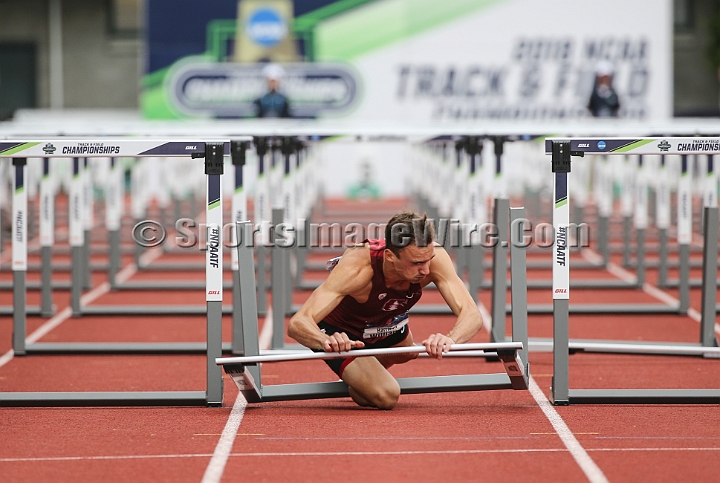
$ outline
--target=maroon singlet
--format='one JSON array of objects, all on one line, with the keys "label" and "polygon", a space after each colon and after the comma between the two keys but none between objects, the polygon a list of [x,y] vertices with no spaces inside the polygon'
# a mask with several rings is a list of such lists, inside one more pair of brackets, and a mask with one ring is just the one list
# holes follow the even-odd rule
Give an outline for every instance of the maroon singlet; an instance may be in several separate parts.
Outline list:
[{"label": "maroon singlet", "polygon": [[418,302],[422,294],[421,284],[411,283],[408,290],[401,290],[391,289],[386,286],[383,270],[383,254],[385,247],[385,240],[365,240],[370,246],[370,260],[373,271],[372,288],[367,301],[359,304],[352,296],[345,296],[338,306],[329,314],[325,317],[324,322],[355,335],[361,340],[376,342],[394,333],[392,328],[399,324],[406,324],[406,312]]}]

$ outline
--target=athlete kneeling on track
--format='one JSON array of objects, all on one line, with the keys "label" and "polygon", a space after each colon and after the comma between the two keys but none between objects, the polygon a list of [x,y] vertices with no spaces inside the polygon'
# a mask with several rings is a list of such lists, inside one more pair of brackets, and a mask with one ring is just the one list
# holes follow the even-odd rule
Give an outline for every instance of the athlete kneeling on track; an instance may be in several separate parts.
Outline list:
[{"label": "athlete kneeling on track", "polygon": [[[447,334],[434,333],[422,342],[430,356],[441,359],[451,344],[467,342],[481,329],[482,321],[478,308],[461,279],[457,276],[448,253],[434,241],[434,228],[427,218],[410,212],[402,212],[393,216],[386,227],[384,240],[365,240],[364,244],[348,249],[336,263],[326,281],[314,291],[308,300],[290,320],[288,334],[301,344],[317,352],[339,352],[363,348],[381,348],[415,345],[408,323],[407,311],[421,298],[423,287],[433,281],[458,320]],[[325,360],[335,373],[348,385],[351,397],[359,405],[391,410],[396,404],[400,394],[399,384],[387,370],[391,365],[404,363],[416,358],[417,354],[393,355]]]}]

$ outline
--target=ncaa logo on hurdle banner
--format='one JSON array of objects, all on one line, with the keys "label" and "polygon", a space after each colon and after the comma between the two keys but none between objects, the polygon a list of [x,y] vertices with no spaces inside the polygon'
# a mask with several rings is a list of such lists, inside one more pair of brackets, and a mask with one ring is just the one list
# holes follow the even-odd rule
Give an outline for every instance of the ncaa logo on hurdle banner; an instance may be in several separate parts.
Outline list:
[{"label": "ncaa logo on hurdle banner", "polygon": [[247,35],[253,42],[267,48],[275,46],[282,42],[287,35],[288,30],[286,23],[280,15],[274,10],[267,8],[260,8],[254,12],[246,23],[245,27]]},{"label": "ncaa logo on hurdle banner", "polygon": [[606,144],[605,141],[598,141],[597,145],[598,149],[603,150],[606,148]]},{"label": "ncaa logo on hurdle banner", "polygon": [[51,155],[56,151],[56,147],[51,143],[47,143],[42,149],[46,154]]}]

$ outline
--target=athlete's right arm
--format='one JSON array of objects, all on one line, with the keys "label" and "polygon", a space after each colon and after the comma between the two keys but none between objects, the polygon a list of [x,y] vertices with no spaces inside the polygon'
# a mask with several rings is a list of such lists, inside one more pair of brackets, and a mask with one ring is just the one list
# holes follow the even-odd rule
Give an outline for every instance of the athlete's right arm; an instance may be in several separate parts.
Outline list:
[{"label": "athlete's right arm", "polygon": [[325,282],[319,286],[291,319],[288,328],[288,335],[306,347],[331,352],[347,351],[353,348],[364,348],[364,343],[360,341],[351,341],[344,332],[327,335],[320,330],[317,324],[321,321],[348,295],[352,296],[361,293],[372,281],[373,270],[369,262],[369,255],[367,250],[359,249],[351,249],[346,252],[332,271]]}]

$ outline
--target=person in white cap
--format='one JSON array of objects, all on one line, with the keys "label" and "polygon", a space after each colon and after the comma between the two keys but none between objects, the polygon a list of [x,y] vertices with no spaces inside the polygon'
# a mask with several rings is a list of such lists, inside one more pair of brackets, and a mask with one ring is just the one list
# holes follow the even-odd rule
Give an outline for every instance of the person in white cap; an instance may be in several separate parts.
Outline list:
[{"label": "person in white cap", "polygon": [[278,90],[280,82],[284,75],[284,70],[279,64],[269,64],[263,68],[262,73],[267,82],[268,90],[263,96],[255,100],[256,112],[257,117],[264,118],[290,118],[290,108],[288,98]]},{"label": "person in white cap", "polygon": [[595,71],[595,78],[594,87],[587,107],[594,117],[600,117],[604,118],[611,117],[617,117],[620,106],[619,98],[612,84],[614,73],[614,67],[608,60],[601,60],[596,64]]}]

